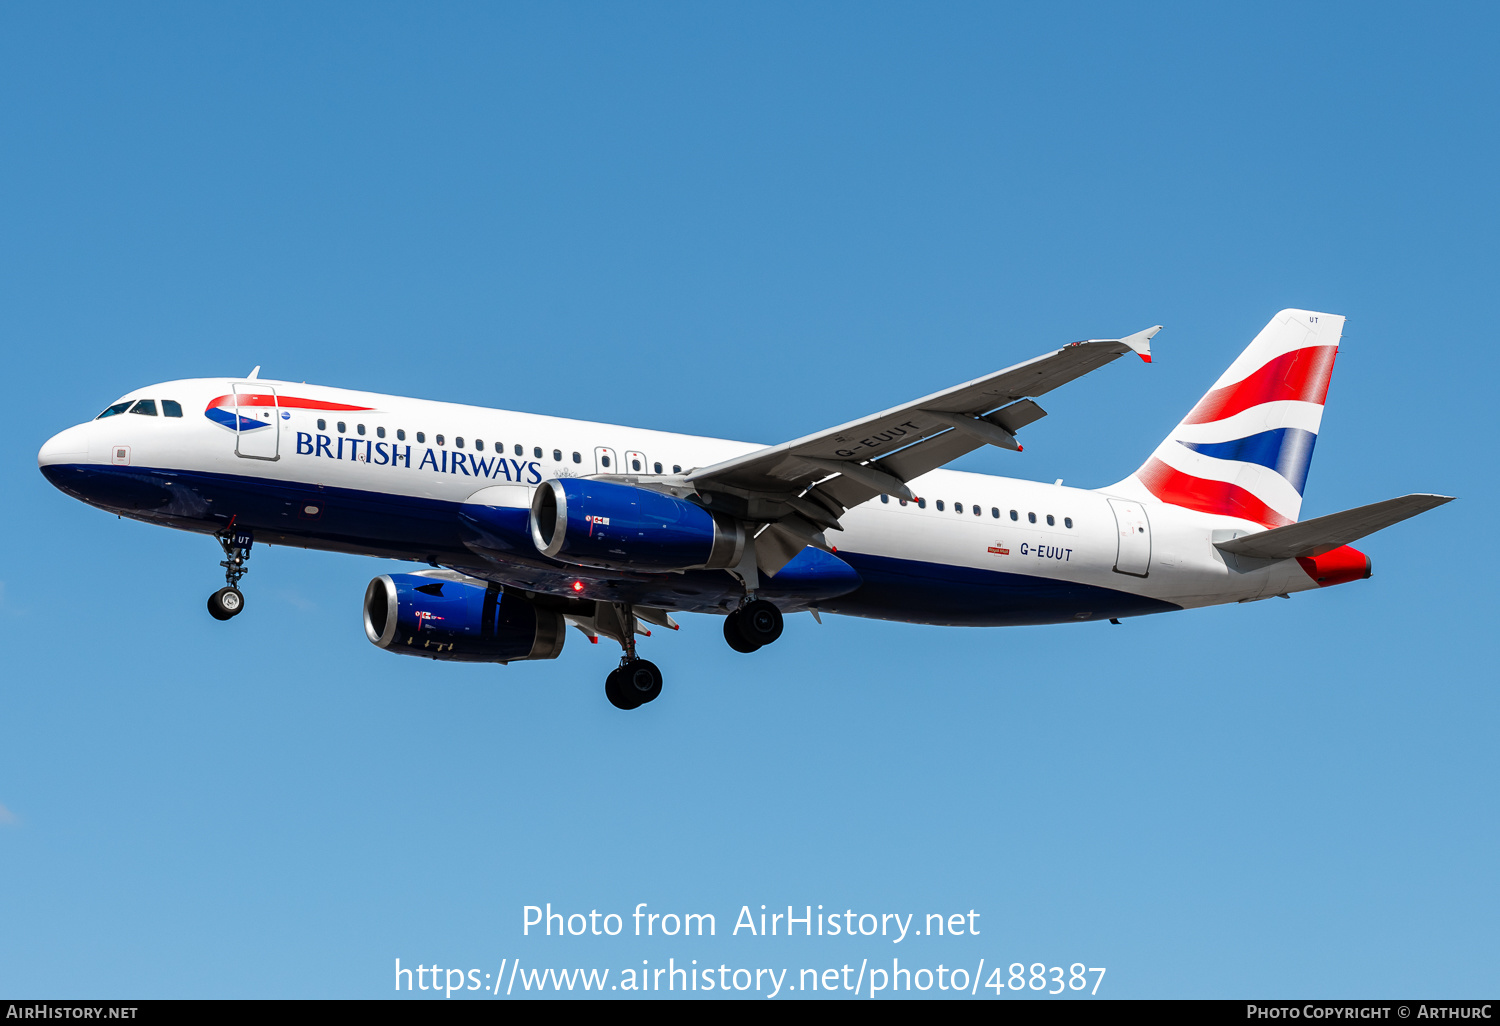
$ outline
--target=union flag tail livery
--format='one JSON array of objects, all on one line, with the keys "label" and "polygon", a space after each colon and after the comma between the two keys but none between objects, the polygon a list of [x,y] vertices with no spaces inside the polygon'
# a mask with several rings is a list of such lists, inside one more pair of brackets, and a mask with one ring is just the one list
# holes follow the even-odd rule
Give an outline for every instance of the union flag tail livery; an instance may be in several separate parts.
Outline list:
[{"label": "union flag tail livery", "polygon": [[1268,529],[1296,523],[1345,319],[1337,315],[1290,309],[1278,313],[1135,473],[1116,488],[1194,511],[1236,518]]},{"label": "union flag tail livery", "polygon": [[1450,500],[1418,493],[1300,521],[1301,501],[1344,320],[1329,314],[1287,309],[1276,315],[1137,472],[1110,488],[1090,489],[946,469],[948,462],[986,445],[1023,460],[1017,434],[1048,414],[1034,399],[1132,353],[1149,362],[1155,326],[1120,338],[1081,341],[905,404],[773,446],[258,378],[258,374],[164,382],[123,395],[95,418],[55,434],[39,451],[40,470],[59,490],[114,514],[214,538],[222,549],[226,583],[207,600],[210,615],[227,622],[244,612],[243,579],[253,542],[375,556],[410,565],[370,581],[362,607],[366,638],[385,651],[444,661],[506,663],[557,658],[572,631],[618,642],[623,656],[603,689],[616,708],[638,709],[662,693],[662,672],[636,650],[649,625],[674,631],[681,612],[716,615],[730,649],[750,654],[780,638],[784,613],[837,614],[938,625],[999,626],[1094,622],[1313,591],[1369,577],[1370,560],[1349,543]]}]

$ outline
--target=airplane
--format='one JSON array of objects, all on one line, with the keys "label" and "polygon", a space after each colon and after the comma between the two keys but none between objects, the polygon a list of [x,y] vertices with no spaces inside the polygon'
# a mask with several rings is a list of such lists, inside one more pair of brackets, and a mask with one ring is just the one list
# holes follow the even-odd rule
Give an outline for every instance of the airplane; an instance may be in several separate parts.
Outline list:
[{"label": "airplane", "polygon": [[662,673],[636,649],[653,626],[677,630],[674,612],[717,614],[730,649],[749,654],[779,639],[786,614],[802,611],[941,625],[1004,626],[1100,621],[1293,594],[1370,577],[1371,561],[1349,543],[1452,499],[1421,492],[1299,522],[1302,496],[1345,317],[1290,308],[1277,314],[1137,470],[1115,484],[1091,490],[941,468],[985,444],[1020,453],[1019,432],[1047,414],[1035,399],[1128,353],[1149,363],[1156,326],[1123,338],[1078,341],[992,374],[824,431],[770,446],[291,382],[247,377],[173,380],[128,392],[93,419],[55,434],[39,450],[39,469],[62,492],[120,516],[215,537],[222,550],[226,585],[208,598],[209,614],[225,622],[245,609],[240,585],[255,541],[426,564],[421,571],[377,575],[366,588],[362,615],[368,640],[386,651],[449,661],[499,663],[557,658],[569,627],[620,644],[622,659],[605,681],[606,698],[619,709],[638,709],[662,693]]}]

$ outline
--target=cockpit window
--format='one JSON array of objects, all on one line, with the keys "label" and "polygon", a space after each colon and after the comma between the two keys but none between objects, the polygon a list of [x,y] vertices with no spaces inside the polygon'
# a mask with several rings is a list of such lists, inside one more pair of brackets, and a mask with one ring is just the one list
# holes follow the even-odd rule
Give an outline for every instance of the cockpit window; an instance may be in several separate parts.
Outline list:
[{"label": "cockpit window", "polygon": [[151,416],[157,416],[157,410],[155,400],[144,399],[136,402],[130,411],[130,413]]},{"label": "cockpit window", "polygon": [[124,413],[133,404],[129,401],[113,404],[94,419],[101,419]]},{"label": "cockpit window", "polygon": [[169,417],[181,418],[183,414],[181,405],[177,401],[169,400],[162,400],[162,411],[164,416]]}]

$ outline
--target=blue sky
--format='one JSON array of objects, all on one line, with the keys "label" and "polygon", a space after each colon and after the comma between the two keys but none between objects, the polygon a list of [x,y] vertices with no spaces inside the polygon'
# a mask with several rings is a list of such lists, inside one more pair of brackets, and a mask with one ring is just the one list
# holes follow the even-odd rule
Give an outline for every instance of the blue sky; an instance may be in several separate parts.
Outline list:
[{"label": "blue sky", "polygon": [[[994,5],[7,5],[0,17],[0,332],[12,393],[0,410],[0,625],[11,642],[0,697],[0,994],[35,996],[384,996],[394,964],[629,966],[669,959],[796,969],[878,961],[1106,966],[1109,996],[1470,996],[1500,983],[1494,592],[1482,535],[1494,507],[1495,13],[1479,5],[1011,6]],[[396,564],[277,548],[254,553],[245,616],[220,625],[202,609],[220,558],[210,541],[112,518],[56,493],[34,469],[41,441],[146,382],[263,369],[268,376],[768,442],[795,437],[1087,337],[1113,337],[1161,322],[1154,366],[1122,361],[1051,396],[1021,455],[986,450],[964,468],[1099,487],[1131,471],[1275,311],[1293,305],[1350,317],[1302,512],[1308,517],[1416,490],[1462,500],[1368,540],[1374,579],[1288,600],[1081,626],[971,631],[797,616],[779,643],[749,658],[730,653],[709,617],[645,646],[668,676],[663,700],[633,716],[609,708],[599,683],[615,656],[574,639],[557,662],[474,668],[390,657],[363,639],[357,611],[366,581]],[[882,912],[981,912],[981,935],[889,942],[723,937],[742,904]],[[713,941],[522,938],[521,907],[548,902],[570,911],[713,911],[721,926]]]}]

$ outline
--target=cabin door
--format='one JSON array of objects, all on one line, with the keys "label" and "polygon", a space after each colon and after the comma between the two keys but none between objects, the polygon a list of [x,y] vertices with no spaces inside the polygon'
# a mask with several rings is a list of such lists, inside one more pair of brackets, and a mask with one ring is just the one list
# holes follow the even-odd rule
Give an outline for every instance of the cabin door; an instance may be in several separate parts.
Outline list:
[{"label": "cabin door", "polygon": [[234,385],[236,424],[236,454],[246,459],[279,460],[279,442],[280,412],[275,389],[258,383],[248,382]]},{"label": "cabin door", "polygon": [[1137,502],[1111,498],[1109,502],[1117,524],[1118,541],[1117,556],[1114,571],[1124,574],[1143,577],[1148,575],[1152,547],[1150,526],[1144,505]]}]

